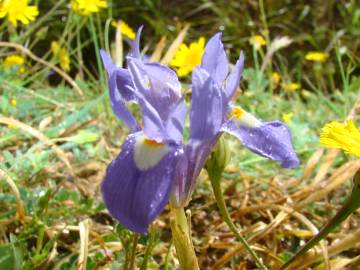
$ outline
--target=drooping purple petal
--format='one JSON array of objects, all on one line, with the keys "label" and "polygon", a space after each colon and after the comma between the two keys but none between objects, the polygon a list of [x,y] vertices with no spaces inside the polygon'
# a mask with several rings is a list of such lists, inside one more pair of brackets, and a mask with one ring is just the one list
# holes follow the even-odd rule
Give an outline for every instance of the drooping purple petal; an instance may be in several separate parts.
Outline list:
[{"label": "drooping purple petal", "polygon": [[140,127],[138,123],[132,114],[127,108],[125,104],[125,103],[120,95],[116,85],[117,74],[114,71],[109,79],[109,92],[110,102],[113,110],[116,116],[121,120],[129,127],[130,131],[135,132],[140,130]]},{"label": "drooping purple petal", "polygon": [[202,58],[202,62],[201,67],[207,71],[215,82],[222,84],[226,77],[228,73],[228,63],[226,55],[221,39],[222,34],[223,33],[219,32],[210,39],[206,45],[203,57]]},{"label": "drooping purple petal", "polygon": [[279,121],[266,122],[262,123],[257,127],[250,127],[241,125],[234,120],[230,119],[223,125],[223,130],[237,137],[246,148],[259,155],[280,162],[282,167],[287,168],[294,168],[299,164],[299,160],[293,148],[292,139],[290,131],[286,125]]},{"label": "drooping purple petal", "polygon": [[239,84],[244,65],[244,54],[241,52],[238,60],[237,61],[235,66],[230,74],[226,80],[225,91],[226,96],[228,100],[230,100],[234,94]]},{"label": "drooping purple petal", "polygon": [[[168,201],[171,189],[173,184],[177,155],[176,153],[177,149],[167,146],[169,150],[165,156],[161,158],[159,162],[152,167],[144,170],[138,168],[135,151],[141,138],[141,133],[137,133],[129,136],[123,145],[121,152],[112,163],[108,166],[105,178],[102,184],[102,192],[104,201],[107,208],[114,217],[123,225],[130,230],[141,233],[146,233],[149,224],[162,212]],[[144,159],[151,159],[153,154],[149,151],[144,151],[140,157]]]},{"label": "drooping purple petal", "polygon": [[198,67],[193,71],[192,78],[192,96],[190,112],[190,139],[206,140],[215,136],[220,130],[223,120],[223,100],[219,85],[213,81],[207,72],[199,67]]}]

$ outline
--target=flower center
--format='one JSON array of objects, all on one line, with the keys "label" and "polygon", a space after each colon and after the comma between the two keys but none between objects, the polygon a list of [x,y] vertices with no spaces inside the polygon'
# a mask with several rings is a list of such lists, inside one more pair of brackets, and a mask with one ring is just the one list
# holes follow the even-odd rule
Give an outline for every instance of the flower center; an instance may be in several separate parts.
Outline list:
[{"label": "flower center", "polygon": [[152,147],[161,147],[165,145],[165,144],[157,142],[157,141],[146,138],[144,138],[144,144],[145,144]]},{"label": "flower center", "polygon": [[229,118],[235,117],[236,119],[240,119],[245,114],[244,110],[243,110],[239,107],[235,107],[229,114]]}]

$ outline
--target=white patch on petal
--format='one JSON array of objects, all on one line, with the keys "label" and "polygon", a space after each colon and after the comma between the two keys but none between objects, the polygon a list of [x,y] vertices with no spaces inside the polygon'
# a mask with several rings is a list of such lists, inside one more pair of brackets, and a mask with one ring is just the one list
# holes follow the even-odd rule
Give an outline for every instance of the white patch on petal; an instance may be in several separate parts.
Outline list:
[{"label": "white patch on petal", "polygon": [[157,143],[149,140],[143,136],[139,136],[136,140],[134,148],[134,160],[136,165],[138,169],[143,170],[147,170],[157,165],[162,159],[170,150],[168,146],[169,145]]},{"label": "white patch on petal", "polygon": [[262,124],[260,120],[259,120],[251,114],[247,112],[246,112],[239,118],[234,118],[235,121],[240,125],[245,126],[250,128],[254,128],[258,127]]}]

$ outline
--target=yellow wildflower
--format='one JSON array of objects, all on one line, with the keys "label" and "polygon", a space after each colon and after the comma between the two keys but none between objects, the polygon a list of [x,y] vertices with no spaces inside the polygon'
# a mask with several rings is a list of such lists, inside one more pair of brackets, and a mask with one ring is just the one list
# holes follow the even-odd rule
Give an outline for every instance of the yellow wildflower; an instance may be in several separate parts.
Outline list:
[{"label": "yellow wildflower", "polygon": [[[120,25],[119,30],[120,31],[122,35],[127,37],[131,40],[134,40],[136,35],[134,31],[129,25],[122,21],[120,21]],[[115,27],[118,27],[118,22],[114,20],[113,20],[111,24]]]},{"label": "yellow wildflower", "polygon": [[279,73],[277,72],[273,72],[271,76],[271,80],[274,85],[278,85],[280,83],[281,79],[281,77]]},{"label": "yellow wildflower", "polygon": [[24,64],[25,63],[25,59],[22,56],[18,55],[10,55],[6,57],[4,62],[4,66],[7,67],[20,66]]},{"label": "yellow wildflower", "polygon": [[320,137],[320,144],[324,146],[343,149],[346,153],[355,155],[360,157],[360,133],[354,124],[352,120],[348,120],[345,124],[334,121],[329,123],[324,126],[321,132]]},{"label": "yellow wildflower", "polygon": [[205,37],[200,37],[198,41],[197,42],[193,42],[188,46],[185,44],[181,44],[178,49],[175,55],[170,64],[172,66],[178,68],[177,73],[179,77],[183,77],[187,75],[197,66],[201,64],[201,60],[204,52],[205,41]]},{"label": "yellow wildflower", "polygon": [[51,50],[53,54],[58,60],[61,68],[66,71],[68,72],[70,69],[70,57],[66,49],[65,48],[61,48],[57,41],[53,41],[51,44]]},{"label": "yellow wildflower", "polygon": [[249,41],[255,48],[256,50],[260,49],[261,46],[265,46],[266,44],[266,42],[264,38],[260,35],[254,35],[253,37],[252,35]]},{"label": "yellow wildflower", "polygon": [[0,18],[4,18],[6,15],[8,20],[12,25],[16,27],[17,25],[17,21],[19,21],[26,25],[35,20],[39,13],[37,6],[33,5],[34,6],[29,6],[28,4],[28,0],[2,0],[4,1],[0,1]]},{"label": "yellow wildflower", "polygon": [[99,12],[101,8],[106,8],[107,6],[107,0],[72,0],[71,3],[71,8],[76,12],[81,15],[86,16],[90,14],[91,13],[95,13]]},{"label": "yellow wildflower", "polygon": [[283,83],[282,85],[283,89],[285,89],[287,91],[295,91],[301,88],[301,85],[297,83],[289,82],[291,83]]},{"label": "yellow wildflower", "polygon": [[25,68],[24,66],[25,62],[25,58],[19,55],[10,55],[6,57],[3,63],[3,66],[6,68],[16,68],[19,73],[23,73],[25,72]]},{"label": "yellow wildflower", "polygon": [[17,100],[14,98],[13,97],[10,101],[10,103],[12,106],[16,106],[17,104]]},{"label": "yellow wildflower", "polygon": [[292,121],[293,114],[291,111],[290,113],[286,113],[282,114],[282,118],[285,123],[289,125],[290,125]]},{"label": "yellow wildflower", "polygon": [[323,62],[326,61],[329,56],[327,53],[321,52],[310,52],[306,54],[305,59],[309,61],[319,62]]}]

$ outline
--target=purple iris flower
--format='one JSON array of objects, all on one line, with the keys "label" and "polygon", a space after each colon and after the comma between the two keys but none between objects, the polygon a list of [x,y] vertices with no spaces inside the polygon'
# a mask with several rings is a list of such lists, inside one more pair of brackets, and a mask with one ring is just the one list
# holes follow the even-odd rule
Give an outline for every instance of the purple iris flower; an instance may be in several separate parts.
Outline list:
[{"label": "purple iris flower", "polygon": [[[106,51],[101,51],[102,59],[108,73],[109,81],[109,94],[112,107],[117,117],[127,125],[131,132],[122,146],[120,153],[107,168],[106,175],[102,185],[102,193],[105,204],[111,214],[130,230],[142,233],[146,232],[149,224],[157,217],[167,204],[173,185],[175,177],[175,168],[182,151],[182,135],[186,108],[181,91],[181,86],[174,71],[165,66],[155,63],[145,63],[140,59],[139,42],[140,29],[134,42],[132,50],[127,59],[128,65],[127,69],[115,67]],[[126,106],[126,102],[135,102],[141,109],[143,129]]]},{"label": "purple iris flower", "polygon": [[[106,207],[115,218],[128,229],[145,234],[149,225],[163,210],[170,198],[171,204],[176,207],[186,205],[195,186],[199,174],[218,139],[224,131],[234,135],[250,150],[265,157],[279,161],[283,167],[295,167],[299,162],[292,146],[291,135],[287,127],[280,122],[262,122],[240,108],[232,108],[230,101],[238,85],[243,67],[244,58],[242,54],[229,75],[228,64],[220,33],[211,38],[206,47],[201,66],[194,70],[192,78],[192,99],[190,113],[190,138],[186,146],[183,145],[183,131],[186,108],[181,91],[181,86],[175,73],[167,67],[156,63],[145,63],[141,58],[139,46],[140,28],[127,58],[128,68],[120,68],[115,66],[106,51],[101,51],[102,60],[108,73],[110,102],[116,116],[128,126],[131,132],[125,141],[119,154],[108,167],[102,186],[102,192]],[[127,102],[136,103],[140,108],[142,116],[141,126],[126,106]]]},{"label": "purple iris flower", "polygon": [[190,112],[190,139],[177,166],[181,167],[177,171],[176,182],[172,198],[172,203],[178,206],[186,205],[196,184],[196,180],[219,137],[225,132],[233,135],[241,141],[242,145],[258,155],[280,162],[284,168],[294,168],[300,163],[293,148],[291,134],[288,127],[280,121],[266,122],[261,121],[239,107],[232,107],[231,100],[238,86],[244,63],[244,57],[242,53],[230,74],[228,68],[228,62],[221,39],[221,32],[211,38],[207,43],[200,67],[196,67],[192,75],[192,98]]}]

